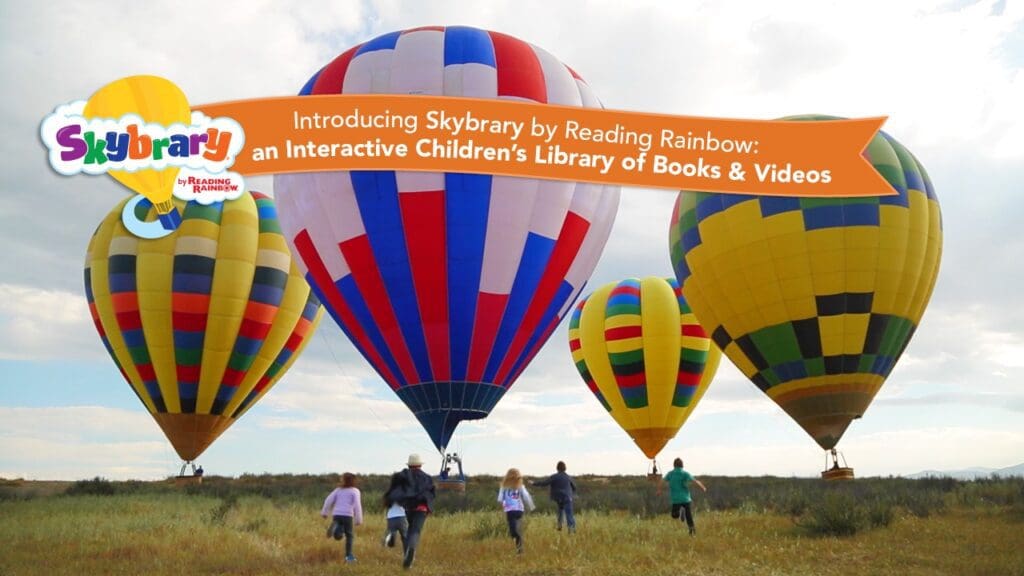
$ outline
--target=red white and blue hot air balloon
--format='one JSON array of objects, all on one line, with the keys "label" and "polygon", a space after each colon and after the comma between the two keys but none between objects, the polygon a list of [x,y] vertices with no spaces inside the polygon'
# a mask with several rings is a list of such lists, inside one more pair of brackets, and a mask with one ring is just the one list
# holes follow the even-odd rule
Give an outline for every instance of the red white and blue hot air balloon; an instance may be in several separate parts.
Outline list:
[{"label": "red white and blue hot air balloon", "polygon": [[[442,452],[460,420],[485,418],[521,373],[574,302],[594,268],[610,232],[619,201],[618,186],[473,174],[377,171],[338,171],[275,176],[275,191],[282,227],[311,284],[330,314],[373,367],[417,417]],[[503,34],[466,27],[425,27],[386,34],[347,50],[314,75],[300,94],[417,94],[506,99],[584,107],[602,106],[587,84],[552,55],[528,43]]]}]

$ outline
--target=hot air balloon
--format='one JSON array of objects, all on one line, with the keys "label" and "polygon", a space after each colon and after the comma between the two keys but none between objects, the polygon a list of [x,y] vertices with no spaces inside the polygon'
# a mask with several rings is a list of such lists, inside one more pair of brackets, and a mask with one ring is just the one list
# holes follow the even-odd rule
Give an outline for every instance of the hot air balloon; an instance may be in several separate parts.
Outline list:
[{"label": "hot air balloon", "polygon": [[[173,83],[166,79],[154,76],[141,75],[123,78],[106,85],[93,94],[87,102],[83,112],[83,117],[119,119],[126,114],[136,114],[146,122],[167,126],[174,124],[190,125],[191,119],[191,108],[183,92]],[[151,238],[167,235],[180,224],[180,217],[172,201],[173,188],[179,167],[170,166],[162,169],[148,168],[134,171],[112,170],[108,174],[123,185],[148,199],[155,206],[159,221],[140,226],[145,236]],[[128,226],[138,225],[138,221],[127,221]]]},{"label": "hot air balloon", "polygon": [[[880,131],[863,154],[899,194],[864,198],[802,198],[680,192],[670,231],[671,256],[677,277],[700,323],[734,364],[803,428],[822,448],[832,451],[853,419],[860,418],[903,352],[920,321],[935,284],[940,260],[942,239],[940,207],[926,171],[916,158],[892,137]],[[798,116],[789,120],[832,119],[820,116]]]},{"label": "hot air balloon", "polygon": [[[184,461],[193,461],[276,383],[300,354],[322,315],[321,307],[293,261],[280,230],[272,199],[257,193],[249,193],[229,202],[206,205],[174,201],[184,216],[176,233],[156,240],[138,239],[123,226],[120,216],[127,199],[110,212],[97,229],[89,245],[84,274],[86,296],[97,331],[116,365]],[[152,206],[138,205],[135,216],[142,221],[150,220]]]},{"label": "hot air balloon", "polygon": [[568,334],[573,359],[584,382],[602,405],[649,459],[653,460],[685,422],[707,389],[716,371],[721,355],[695,318],[675,279],[648,277],[607,284],[581,300],[572,312]]},{"label": "hot air balloon", "polygon": [[[275,190],[285,234],[308,279],[328,311],[364,357],[419,420],[442,454],[460,421],[485,418],[537,352],[574,301],[598,261],[618,207],[619,189],[611,186],[486,175],[376,171],[337,171],[275,176]],[[427,27],[386,34],[345,51],[308,80],[300,94],[417,94],[507,99],[586,107],[601,106],[589,87],[573,71],[545,51],[507,35],[466,27]]]}]

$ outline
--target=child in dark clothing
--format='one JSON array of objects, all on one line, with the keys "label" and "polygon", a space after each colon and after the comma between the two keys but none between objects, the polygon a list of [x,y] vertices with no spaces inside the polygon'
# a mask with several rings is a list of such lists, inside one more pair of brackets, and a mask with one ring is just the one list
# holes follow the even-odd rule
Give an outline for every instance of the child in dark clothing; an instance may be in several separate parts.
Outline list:
[{"label": "child in dark clothing", "polygon": [[561,531],[564,517],[569,533],[575,533],[576,523],[573,511],[573,500],[577,489],[573,479],[566,472],[566,464],[560,460],[556,466],[556,473],[545,480],[536,481],[531,483],[532,486],[539,487],[550,486],[550,497],[556,504],[558,509],[556,529]]}]

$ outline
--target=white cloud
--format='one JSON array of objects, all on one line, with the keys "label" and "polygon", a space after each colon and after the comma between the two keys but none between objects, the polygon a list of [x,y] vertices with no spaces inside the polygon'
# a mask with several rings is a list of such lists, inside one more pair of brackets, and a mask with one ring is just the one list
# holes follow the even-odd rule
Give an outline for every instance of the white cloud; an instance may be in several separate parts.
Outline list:
[{"label": "white cloud", "polygon": [[305,362],[289,373],[286,386],[275,387],[261,402],[264,414],[255,419],[257,425],[273,429],[289,429],[313,432],[336,430],[381,432],[406,429],[420,425],[396,396],[387,397],[387,386],[368,368],[359,364],[341,365],[318,362]]},{"label": "white cloud", "polygon": [[84,294],[74,294],[66,291],[41,289],[33,286],[0,284],[0,360],[7,359],[18,360],[68,358],[98,358],[106,355],[92,321]]},{"label": "white cloud", "polygon": [[864,473],[874,475],[909,474],[928,469],[956,469],[968,466],[977,466],[997,468],[1018,464],[1024,455],[1024,429],[1006,430],[975,427],[949,426],[899,430],[891,430],[852,437],[845,442],[843,448],[848,457],[857,458],[851,465],[862,468]]},{"label": "white cloud", "polygon": [[154,421],[144,410],[131,411],[95,406],[72,406],[67,407],[19,408],[0,407],[0,466],[8,477],[57,480],[99,476],[111,479],[158,479],[173,474],[176,457]]}]

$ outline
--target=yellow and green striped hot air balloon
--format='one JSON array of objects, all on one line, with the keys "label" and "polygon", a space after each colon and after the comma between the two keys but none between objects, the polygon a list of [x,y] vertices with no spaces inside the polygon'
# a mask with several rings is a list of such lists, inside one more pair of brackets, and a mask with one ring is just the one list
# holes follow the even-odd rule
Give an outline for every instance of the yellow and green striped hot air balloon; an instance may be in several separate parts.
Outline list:
[{"label": "yellow and green striped hot air balloon", "polygon": [[[295,265],[279,227],[273,200],[256,192],[228,202],[207,204],[174,201],[184,220],[173,234],[157,239],[140,239],[127,231],[120,220],[125,199],[101,222],[90,243],[85,265],[85,290],[94,323],[107,350],[132,389],[153,416],[181,458],[191,462],[269,390],[298,357],[321,317],[321,305]],[[136,207],[139,220],[152,219],[152,204],[144,202]]]},{"label": "yellow and green striped hot air balloon", "polygon": [[573,359],[582,378],[601,404],[630,436],[648,458],[654,459],[668,441],[674,437],[703,395],[715,373],[721,355],[696,320],[674,279],[648,277],[643,279],[629,279],[605,285],[580,301],[571,316],[568,335]]},{"label": "yellow and green striped hot air balloon", "polygon": [[[880,131],[867,146],[864,155],[899,194],[864,198],[807,198],[680,192],[670,231],[671,256],[677,278],[703,327],[734,364],[826,450],[833,449],[853,419],[861,417],[906,347],[920,321],[937,279],[942,241],[940,206],[923,165],[895,139]],[[799,116],[789,120],[832,119],[819,116]]]}]

